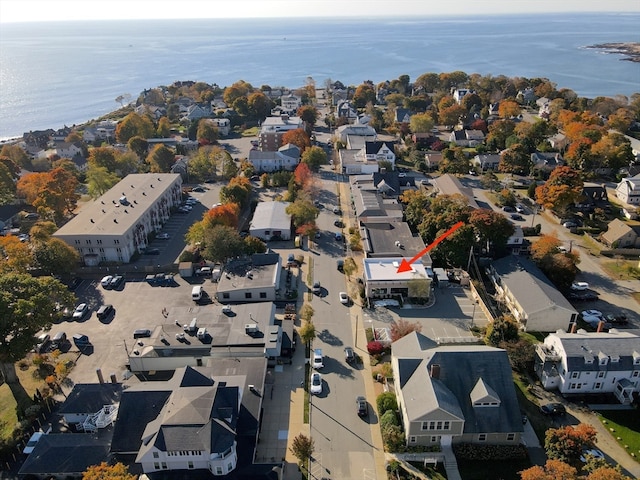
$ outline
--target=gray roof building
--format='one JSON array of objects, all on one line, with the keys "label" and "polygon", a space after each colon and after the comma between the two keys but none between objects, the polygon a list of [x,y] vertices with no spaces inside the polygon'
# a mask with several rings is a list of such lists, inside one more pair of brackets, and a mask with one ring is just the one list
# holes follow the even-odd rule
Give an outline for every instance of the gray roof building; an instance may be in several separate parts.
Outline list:
[{"label": "gray roof building", "polygon": [[523,430],[520,411],[513,383],[511,369],[506,351],[493,347],[473,345],[452,345],[440,346],[419,332],[413,332],[392,344],[392,366],[394,370],[395,386],[404,423],[408,445],[429,445],[439,443],[444,436],[449,436],[453,443],[462,442],[517,444]]},{"label": "gray roof building", "polygon": [[537,331],[548,332],[560,329],[568,330],[570,323],[577,321],[578,313],[566,299],[534,263],[520,256],[509,255],[493,262],[488,268],[490,276],[496,288],[497,295],[503,299],[514,317],[525,331]]},{"label": "gray roof building", "polygon": [[218,283],[216,297],[221,302],[226,303],[243,302],[241,303],[254,302],[276,301],[276,290],[279,290],[282,266],[281,257],[276,253],[253,254],[250,261],[240,260],[230,263]]},{"label": "gray roof building", "polygon": [[430,181],[441,196],[442,195],[461,195],[465,197],[468,205],[474,208],[479,208],[479,207],[474,197],[472,189],[468,187],[464,187],[456,177],[450,174],[444,174]]},{"label": "gray roof building", "polygon": [[179,174],[130,174],[95,201],[85,204],[74,218],[52,235],[62,240],[77,250],[87,265],[96,265],[100,262],[109,261],[128,263],[133,255],[146,247],[147,238],[150,233],[159,231],[165,221],[169,218],[172,208],[181,202],[181,189],[182,181]]},{"label": "gray roof building", "polygon": [[[389,257],[404,257],[411,256],[425,248],[424,241],[418,236],[413,235],[408,225],[404,222],[363,222],[361,230],[365,253],[368,258]],[[423,257],[423,263],[427,266],[431,266],[431,260],[428,254]]]}]

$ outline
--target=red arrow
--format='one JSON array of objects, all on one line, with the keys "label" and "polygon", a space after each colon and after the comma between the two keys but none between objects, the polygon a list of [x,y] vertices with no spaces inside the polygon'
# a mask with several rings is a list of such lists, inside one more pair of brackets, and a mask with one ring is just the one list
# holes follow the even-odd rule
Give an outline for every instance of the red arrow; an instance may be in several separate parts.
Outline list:
[{"label": "red arrow", "polygon": [[401,273],[411,271],[411,265],[435,247],[446,238],[453,233],[459,228],[465,224],[461,221],[453,226],[424,249],[415,256],[408,261],[404,258],[398,268],[397,273]]}]

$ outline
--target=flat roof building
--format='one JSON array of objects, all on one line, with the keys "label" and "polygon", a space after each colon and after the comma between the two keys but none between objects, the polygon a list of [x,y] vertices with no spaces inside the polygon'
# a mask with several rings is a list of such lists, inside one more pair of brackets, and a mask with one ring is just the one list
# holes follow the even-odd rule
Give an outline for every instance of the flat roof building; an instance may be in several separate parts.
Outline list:
[{"label": "flat roof building", "polygon": [[223,303],[239,303],[275,301],[279,289],[282,266],[281,256],[277,253],[253,254],[250,261],[236,261],[228,265],[218,283],[216,296],[217,300]]},{"label": "flat roof building", "polygon": [[[364,246],[365,253],[368,258],[386,258],[395,257],[399,258],[403,257],[412,256],[424,249],[425,245],[421,237],[413,235],[407,223],[403,222],[362,222],[361,235]],[[425,266],[431,266],[432,262],[430,257],[427,253],[421,260]]]},{"label": "flat roof building", "polygon": [[59,238],[78,251],[85,265],[94,266],[102,262],[128,263],[136,253],[140,253],[147,245],[149,235],[160,230],[170,215],[172,207],[180,205],[182,193],[181,188],[182,182],[180,174],[149,173],[149,174],[130,174],[96,200],[83,206],[78,215],[53,234],[54,238]]},{"label": "flat roof building", "polygon": [[[428,275],[425,266],[421,263],[416,262],[411,265],[411,270],[406,272],[398,273],[397,271],[403,259],[397,258],[363,258],[365,291],[368,299],[379,299],[399,297],[405,298],[416,297],[416,293],[420,293],[419,298],[429,298],[431,287],[431,279]],[[423,282],[411,282],[415,280],[423,280]]]},{"label": "flat roof building", "polygon": [[256,207],[249,229],[250,235],[267,241],[271,240],[275,237],[279,237],[283,240],[290,240],[291,236],[291,216],[285,211],[291,203],[274,201],[272,202],[260,202]]}]

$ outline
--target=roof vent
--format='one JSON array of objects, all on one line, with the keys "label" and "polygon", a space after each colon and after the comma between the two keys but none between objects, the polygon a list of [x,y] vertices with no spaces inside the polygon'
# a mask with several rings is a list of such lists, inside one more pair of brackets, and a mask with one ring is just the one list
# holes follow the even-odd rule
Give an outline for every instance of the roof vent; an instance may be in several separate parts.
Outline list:
[{"label": "roof vent", "polygon": [[128,213],[127,209],[125,209],[124,212],[127,213]]},{"label": "roof vent", "polygon": [[154,185],[152,184],[149,185],[151,186],[149,187],[154,188]]},{"label": "roof vent", "polygon": [[90,220],[91,223],[95,223],[94,219],[92,217]]},{"label": "roof vent", "polygon": [[130,185],[131,188],[135,188],[134,185]]},{"label": "roof vent", "polygon": [[142,195],[145,196],[146,196],[146,194],[143,190]]},{"label": "roof vent", "polygon": [[115,219],[113,219],[114,223],[118,223],[117,219],[113,218]]}]

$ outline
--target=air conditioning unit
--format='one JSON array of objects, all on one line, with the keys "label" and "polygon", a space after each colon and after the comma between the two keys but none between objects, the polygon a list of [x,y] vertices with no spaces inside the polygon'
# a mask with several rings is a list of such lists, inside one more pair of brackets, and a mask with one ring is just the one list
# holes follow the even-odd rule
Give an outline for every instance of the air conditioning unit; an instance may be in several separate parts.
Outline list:
[{"label": "air conditioning unit", "polygon": [[245,324],[245,333],[249,335],[255,334],[255,333],[259,332],[259,329],[258,324],[254,323],[250,323],[252,324]]}]

